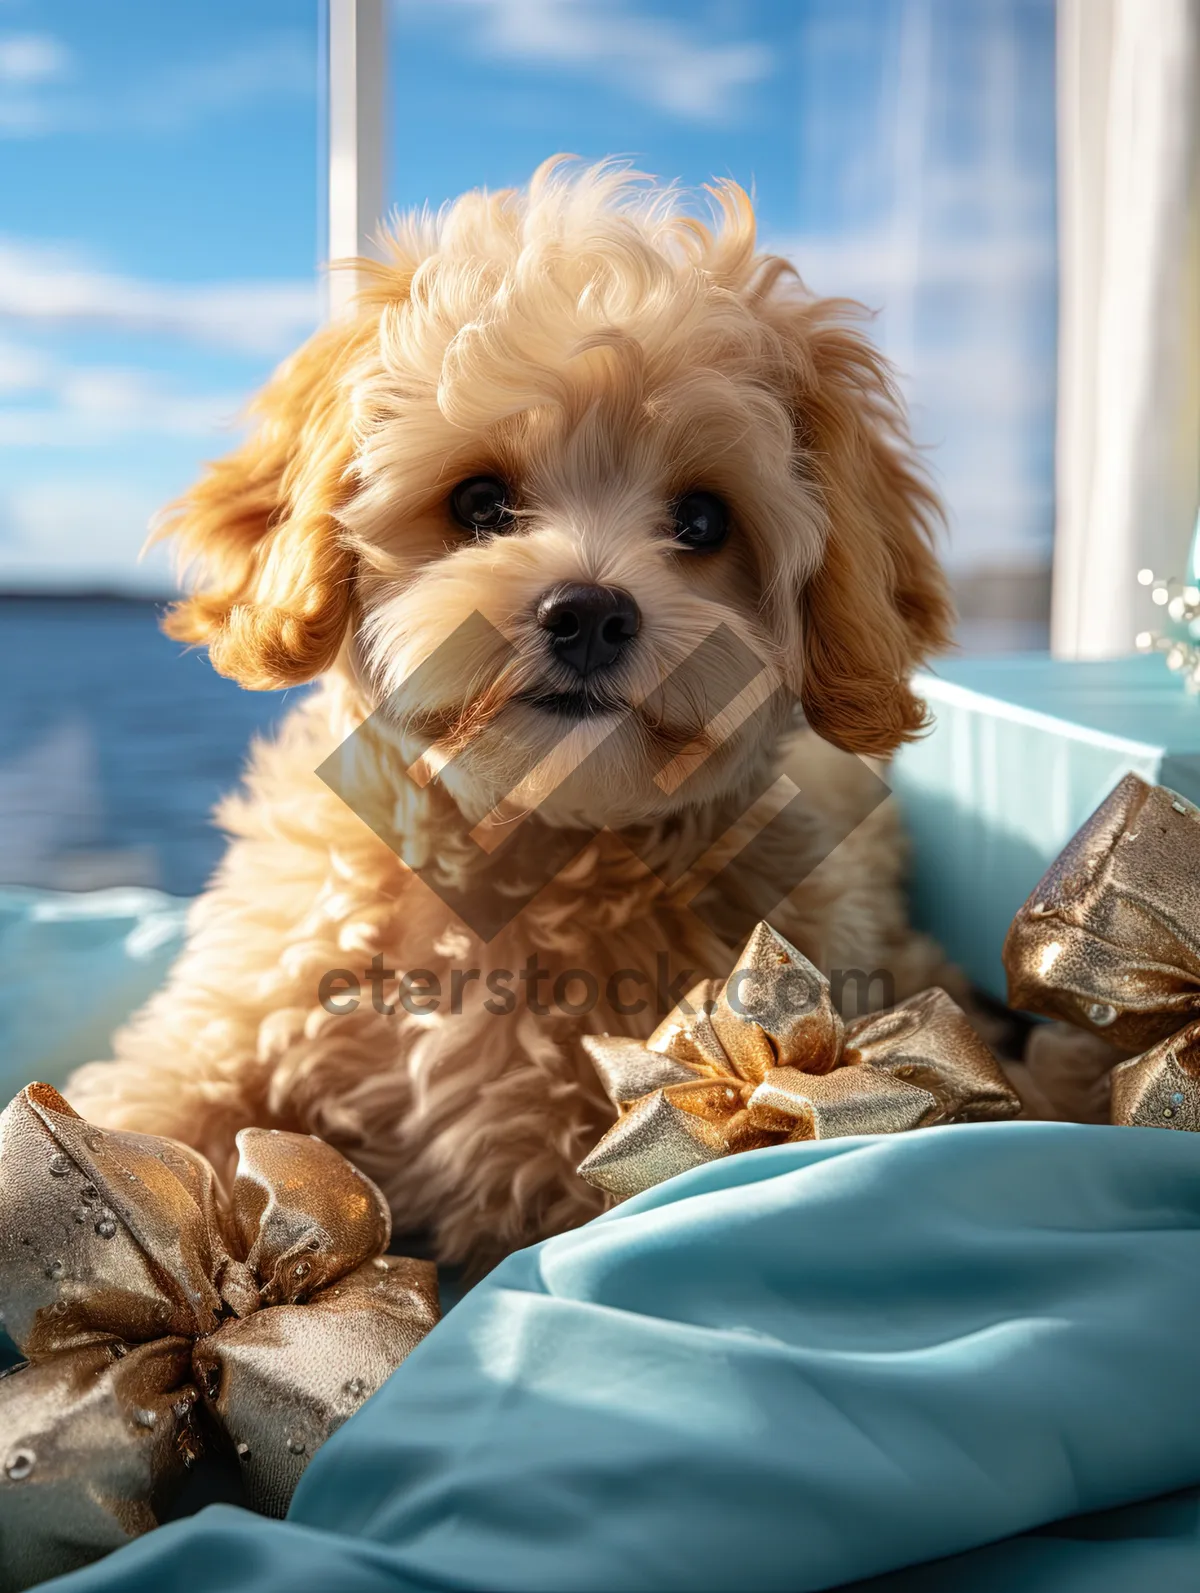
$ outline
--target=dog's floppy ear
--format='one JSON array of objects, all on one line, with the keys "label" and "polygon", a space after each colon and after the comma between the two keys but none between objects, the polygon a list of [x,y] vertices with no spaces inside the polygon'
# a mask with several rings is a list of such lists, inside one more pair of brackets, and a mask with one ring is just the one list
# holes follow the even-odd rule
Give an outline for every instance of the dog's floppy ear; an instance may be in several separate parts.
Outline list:
[{"label": "dog's floppy ear", "polygon": [[810,725],[827,740],[853,753],[885,757],[921,731],[927,722],[925,706],[909,687],[910,674],[924,659],[951,644],[954,617],[946,581],[932,547],[941,517],[940,505],[913,456],[904,413],[884,359],[844,317],[850,306],[834,301],[807,301],[789,308],[781,326],[788,348],[799,466],[817,490],[827,518],[827,538],[821,563],[801,593],[801,701]]},{"label": "dog's floppy ear", "polygon": [[209,466],[199,482],[167,511],[156,535],[176,538],[184,564],[196,573],[192,592],[169,611],[163,627],[174,639],[207,645],[214,668],[252,689],[274,689],[306,681],[329,665],[338,651],[349,618],[353,585],[353,557],[341,543],[334,512],[347,491],[346,475],[352,456],[352,433],[343,376],[370,326],[334,325],[321,330],[280,367],[253,405],[257,428],[238,450]]}]

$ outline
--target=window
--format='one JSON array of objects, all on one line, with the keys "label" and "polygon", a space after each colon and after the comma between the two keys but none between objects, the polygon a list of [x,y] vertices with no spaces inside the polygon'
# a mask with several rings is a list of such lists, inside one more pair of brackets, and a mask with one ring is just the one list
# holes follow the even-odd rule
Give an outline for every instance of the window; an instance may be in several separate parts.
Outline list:
[{"label": "window", "polygon": [[[156,607],[171,589],[163,550],[136,562],[148,519],[230,443],[242,403],[319,317],[321,7],[289,0],[149,7],[136,0],[7,0],[0,15],[0,670],[10,687],[0,700],[0,882],[80,886],[133,881],[194,893],[221,852],[207,814],[236,776],[249,736],[281,713],[280,697],[244,692],[157,634]],[[641,169],[695,188],[714,175],[732,175],[755,192],[764,246],[787,254],[817,292],[857,297],[877,312],[872,331],[896,363],[951,517],[947,557],[965,605],[969,645],[1043,643],[1052,517],[1055,297],[1054,4],[1048,0],[404,0],[388,5],[391,204],[437,204],[472,186],[521,184],[550,152],[629,156]]]},{"label": "window", "polygon": [[898,368],[920,440],[947,502],[951,530],[945,556],[960,589],[968,645],[1045,645],[1053,517],[1053,461],[1056,316],[1054,4],[1049,0],[757,0],[733,5],[674,0],[592,0],[507,4],[500,0],[413,0],[395,9],[392,39],[392,199],[402,207],[440,202],[471,186],[520,184],[547,154],[629,155],[639,169],[692,186],[729,174],[755,193],[764,246],[789,256],[814,291],[859,299],[877,313],[873,333]]},{"label": "window", "polygon": [[229,447],[241,406],[278,360],[312,328],[317,315],[317,19],[314,9],[284,0],[149,7],[134,0],[8,0],[0,16],[0,591],[0,849],[0,881],[75,886],[137,881],[187,893],[199,888],[221,849],[208,810],[234,779],[249,733],[278,713],[279,701],[243,692],[157,633],[154,603],[171,589],[164,553],[136,562],[150,516],[191,482],[205,459]]}]

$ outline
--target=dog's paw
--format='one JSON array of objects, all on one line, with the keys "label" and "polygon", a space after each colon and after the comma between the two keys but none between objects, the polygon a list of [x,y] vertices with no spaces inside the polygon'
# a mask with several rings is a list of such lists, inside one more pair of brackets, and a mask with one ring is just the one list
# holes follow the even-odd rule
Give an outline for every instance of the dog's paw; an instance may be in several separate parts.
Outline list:
[{"label": "dog's paw", "polygon": [[1090,1123],[1109,1122],[1110,1080],[1111,1070],[1126,1054],[1099,1037],[1058,1021],[1034,1025],[1028,1036],[1022,1061],[1004,1065],[1007,1076],[1022,1100],[1022,1116],[1036,1119]]}]

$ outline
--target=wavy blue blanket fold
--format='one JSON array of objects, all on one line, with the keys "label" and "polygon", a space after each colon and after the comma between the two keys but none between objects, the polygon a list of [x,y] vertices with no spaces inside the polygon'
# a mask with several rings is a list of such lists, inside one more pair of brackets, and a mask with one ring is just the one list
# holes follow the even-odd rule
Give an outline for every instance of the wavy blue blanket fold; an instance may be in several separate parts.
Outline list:
[{"label": "wavy blue blanket fold", "polygon": [[[785,1590],[802,1593],[867,1579],[872,1593],[1182,1593],[1200,1586],[1200,1506],[1194,1493],[1124,1512],[1113,1508],[1200,1484],[1200,1135],[1017,1122],[781,1146],[711,1164],[655,1188],[581,1230],[512,1257],[472,1291],[311,1463],[286,1522],[269,1522],[221,1505],[163,1529],[56,1585],[64,1593],[406,1593],[410,1590]],[[1047,1523],[1097,1510],[1110,1514],[1038,1533]]]}]

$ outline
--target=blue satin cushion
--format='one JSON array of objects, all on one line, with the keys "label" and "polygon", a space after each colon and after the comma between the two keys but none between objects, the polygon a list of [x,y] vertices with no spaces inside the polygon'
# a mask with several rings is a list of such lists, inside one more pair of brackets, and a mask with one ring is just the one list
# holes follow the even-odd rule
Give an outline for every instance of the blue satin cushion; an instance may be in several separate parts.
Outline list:
[{"label": "blue satin cushion", "polygon": [[284,1522],[268,1522],[223,1505],[164,1528],[53,1586],[65,1593],[405,1593],[418,1589],[572,1593],[826,1589],[868,1578],[859,1593],[1180,1593],[1200,1587],[1200,1509],[1191,1488],[1200,1483],[1200,1136],[1157,1130],[1013,1122],[777,1147],[695,1169],[580,1229],[512,1257],[470,1293],[312,1462]]}]

